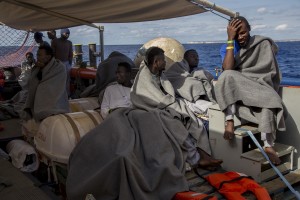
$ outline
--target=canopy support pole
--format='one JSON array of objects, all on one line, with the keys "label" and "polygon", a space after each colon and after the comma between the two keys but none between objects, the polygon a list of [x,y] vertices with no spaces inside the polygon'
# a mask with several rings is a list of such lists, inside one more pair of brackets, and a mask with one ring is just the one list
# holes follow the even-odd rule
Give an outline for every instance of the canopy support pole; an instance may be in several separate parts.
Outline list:
[{"label": "canopy support pole", "polygon": [[103,35],[104,30],[104,26],[100,26],[98,27],[99,31],[99,34],[100,38],[99,39],[100,51],[101,63],[104,59],[104,33]]},{"label": "canopy support pole", "polygon": [[195,4],[199,5],[199,4],[203,6],[204,9],[209,10],[214,10],[218,12],[231,17],[231,18],[239,16],[239,13],[238,12],[234,12],[226,8],[221,7],[216,5],[215,4],[210,2],[206,0],[190,0],[190,2]]}]

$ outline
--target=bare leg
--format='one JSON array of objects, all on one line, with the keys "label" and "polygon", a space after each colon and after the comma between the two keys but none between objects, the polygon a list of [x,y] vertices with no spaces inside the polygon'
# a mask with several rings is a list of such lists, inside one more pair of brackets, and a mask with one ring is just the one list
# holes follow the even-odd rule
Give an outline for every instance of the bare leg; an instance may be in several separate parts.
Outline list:
[{"label": "bare leg", "polygon": [[232,140],[234,137],[234,121],[232,120],[227,120],[226,122],[224,136],[223,136],[225,140]]},{"label": "bare leg", "polygon": [[273,164],[278,165],[282,162],[281,161],[273,147],[264,147],[264,149],[270,160]]},{"label": "bare leg", "polygon": [[225,140],[232,140],[234,137],[234,116],[236,111],[235,104],[232,104],[228,106],[225,111],[225,129],[224,136],[223,136]]},{"label": "bare leg", "polygon": [[218,167],[220,166],[223,161],[218,159],[215,159],[213,158],[204,151],[202,149],[198,148],[197,149],[200,155],[200,159],[198,163],[199,167],[204,169],[213,171],[214,170]]}]

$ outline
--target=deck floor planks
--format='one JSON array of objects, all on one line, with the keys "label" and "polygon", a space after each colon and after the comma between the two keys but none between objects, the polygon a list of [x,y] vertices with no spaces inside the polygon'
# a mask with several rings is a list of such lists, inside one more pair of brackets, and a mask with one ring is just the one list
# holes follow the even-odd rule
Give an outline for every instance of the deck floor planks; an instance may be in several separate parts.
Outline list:
[{"label": "deck floor planks", "polygon": [[[279,193],[284,191],[287,187],[283,181],[278,177],[279,178],[274,179],[262,184],[262,186],[266,188],[271,195]],[[298,170],[292,171],[284,176],[291,185],[295,184],[300,182],[300,169],[296,169]]]},{"label": "deck floor planks", "polygon": [[[207,175],[215,173],[221,173],[226,172],[221,168],[216,171],[212,172],[200,169],[197,170],[201,177],[198,176],[195,172],[191,171],[187,172],[186,175],[190,188],[190,190],[195,192],[208,194],[211,195],[215,196],[219,199],[226,199],[221,195],[203,178]],[[265,187],[269,193],[272,198],[272,200],[286,200],[295,199],[294,195],[289,191],[285,191],[288,189],[281,179],[277,177],[274,177],[274,179],[268,181],[261,184],[261,186]],[[293,171],[292,171],[284,176],[293,185],[297,184],[296,185],[296,190],[300,190],[300,169]],[[256,199],[255,195],[250,192],[248,192],[242,195],[248,200],[254,200]]]}]

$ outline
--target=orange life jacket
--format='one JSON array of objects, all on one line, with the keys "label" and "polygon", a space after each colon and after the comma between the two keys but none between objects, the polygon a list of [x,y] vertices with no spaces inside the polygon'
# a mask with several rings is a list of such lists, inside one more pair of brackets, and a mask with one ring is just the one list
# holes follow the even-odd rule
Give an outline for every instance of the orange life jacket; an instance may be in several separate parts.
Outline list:
[{"label": "orange life jacket", "polygon": [[218,173],[209,175],[204,178],[213,186],[218,189],[218,192],[224,196],[229,200],[242,200],[246,199],[241,195],[247,191],[250,191],[255,194],[256,198],[259,200],[271,200],[271,199],[266,189],[262,187],[257,183],[253,180],[246,176],[241,176],[239,173],[235,172],[228,172],[224,173]]},{"label": "orange life jacket", "polygon": [[187,192],[182,192],[178,193],[174,196],[173,200],[217,200],[217,198],[213,196],[201,193],[191,192],[193,191],[189,191]]}]

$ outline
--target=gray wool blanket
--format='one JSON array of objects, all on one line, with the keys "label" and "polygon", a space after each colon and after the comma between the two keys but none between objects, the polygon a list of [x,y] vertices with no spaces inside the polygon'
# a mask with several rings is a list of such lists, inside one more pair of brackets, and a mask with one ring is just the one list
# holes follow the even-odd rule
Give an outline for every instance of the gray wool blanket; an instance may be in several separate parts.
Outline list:
[{"label": "gray wool blanket", "polygon": [[194,102],[200,98],[206,100],[216,103],[214,95],[213,86],[213,76],[207,71],[203,69],[198,69],[189,74],[189,66],[186,60],[179,62],[175,62],[169,69],[165,71],[165,75],[172,84],[175,90],[176,94],[189,101]]},{"label": "gray wool blanket", "polygon": [[160,200],[170,200],[177,192],[188,191],[189,188],[184,175],[185,171],[185,166],[186,152],[183,147],[183,143],[188,134],[183,125],[171,116],[168,112],[157,110],[150,112],[128,108],[119,108],[113,112],[98,126],[83,137],[79,142],[71,154],[69,161],[69,167],[66,188],[68,199],[77,200],[85,199],[87,194],[92,194],[98,200],[113,200],[117,199],[124,200]]},{"label": "gray wool blanket", "polygon": [[175,96],[175,92],[173,87],[169,80],[165,76],[164,72],[161,74],[160,81],[162,87],[166,93],[163,92],[159,85],[154,78],[152,74],[146,65],[142,61],[141,67],[136,77],[133,85],[131,91],[131,99],[133,107],[150,111],[152,110],[159,109],[168,111],[174,118],[178,118],[197,142],[198,147],[202,148],[205,151],[210,154],[211,150],[210,149],[208,138],[205,129],[201,120],[197,119],[195,115],[188,107],[185,103],[183,99],[177,98]]},{"label": "gray wool blanket", "polygon": [[38,67],[33,67],[31,72],[31,76],[29,81],[29,85],[28,94],[24,107],[24,112],[22,112],[21,117],[26,120],[33,118],[37,121],[40,121],[49,116],[69,112],[69,105],[68,98],[66,90],[66,80],[67,76],[64,64],[58,60],[52,58],[48,64],[43,68],[42,73],[42,79],[39,81],[37,76],[40,70]]},{"label": "gray wool blanket", "polygon": [[235,57],[235,70],[226,70],[221,74],[215,87],[216,98],[221,110],[225,110],[230,104],[237,104],[237,116],[259,125],[259,130],[266,133],[275,133],[277,129],[281,131],[285,130],[284,115],[283,117],[284,108],[281,98],[278,93],[280,82],[280,71],[275,56],[275,52],[277,52],[277,45],[269,38],[258,36],[251,37],[248,46],[241,49]]}]

